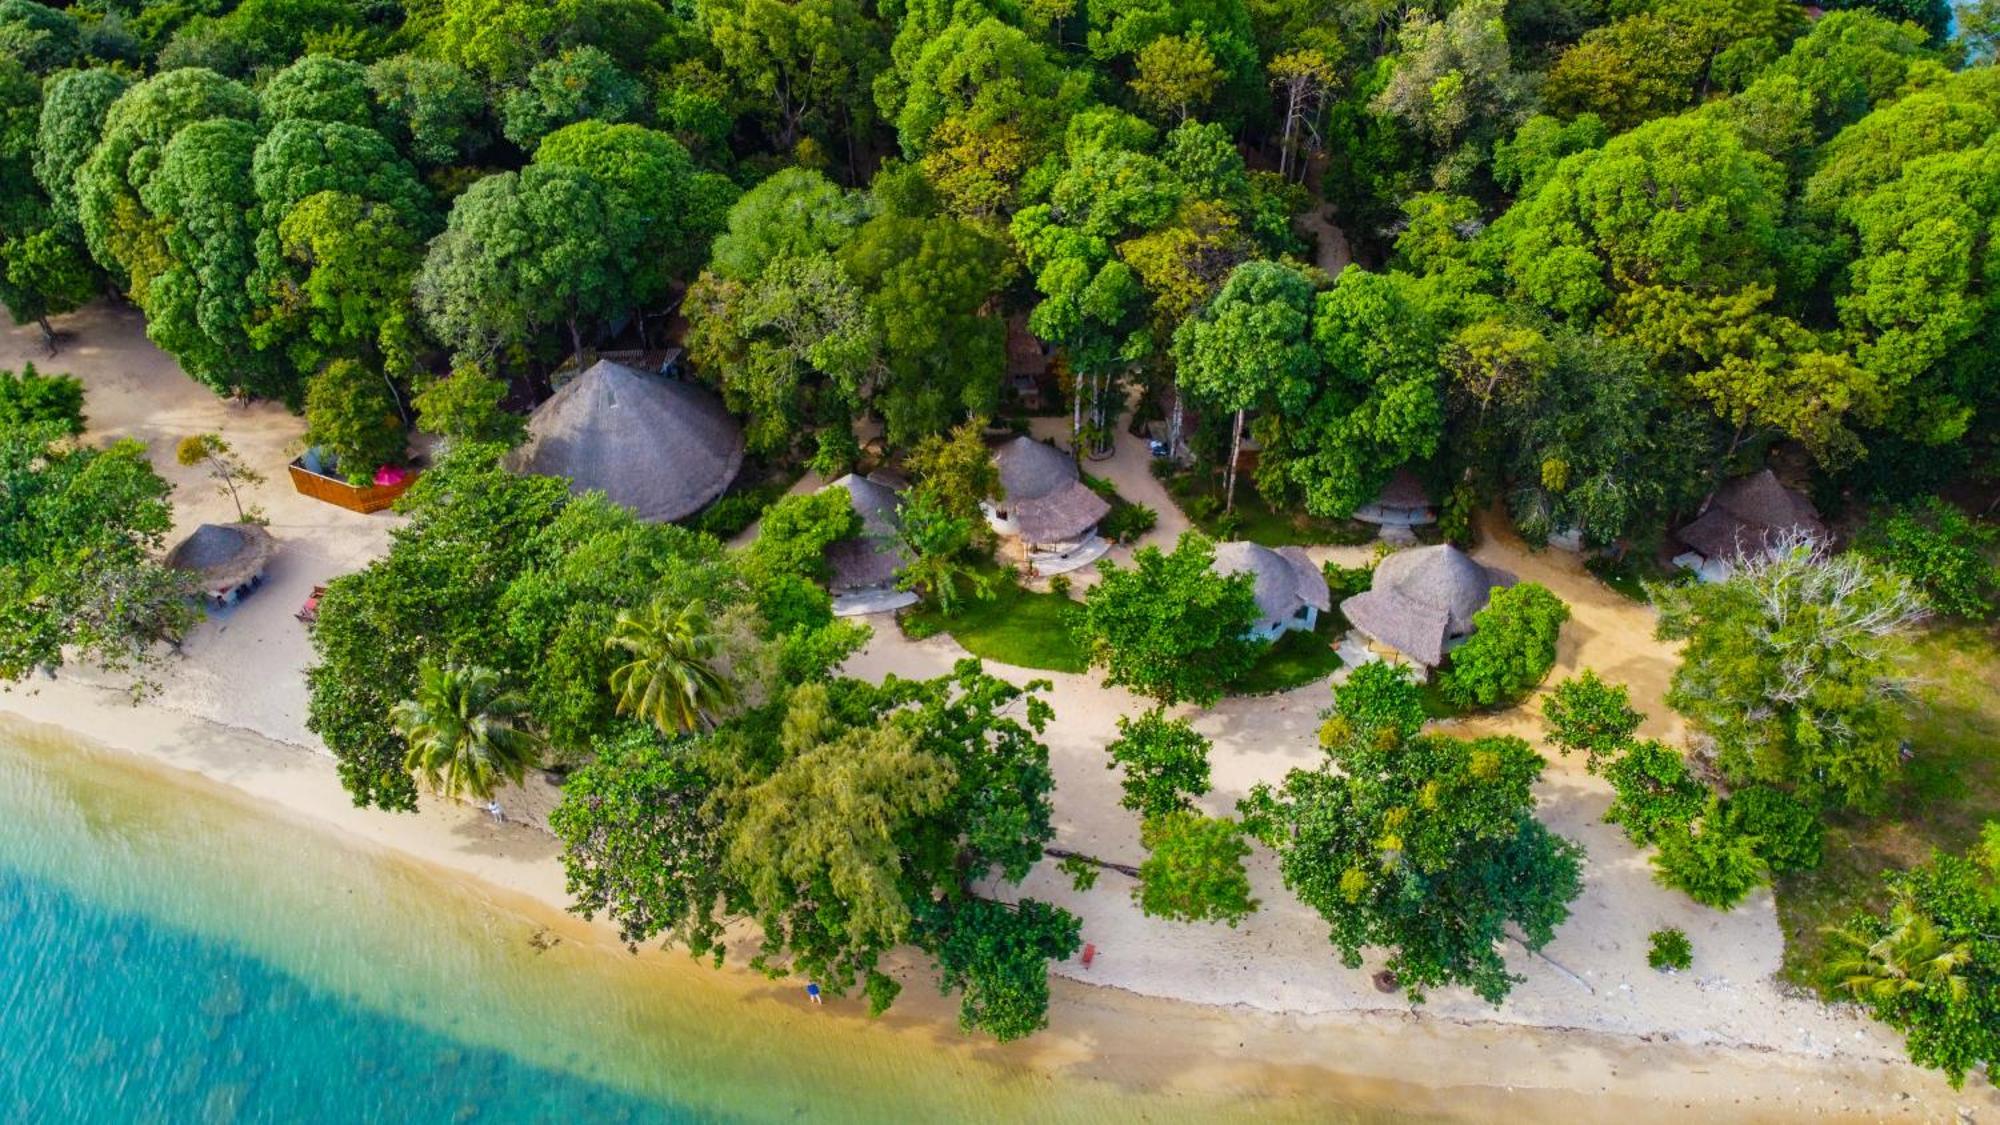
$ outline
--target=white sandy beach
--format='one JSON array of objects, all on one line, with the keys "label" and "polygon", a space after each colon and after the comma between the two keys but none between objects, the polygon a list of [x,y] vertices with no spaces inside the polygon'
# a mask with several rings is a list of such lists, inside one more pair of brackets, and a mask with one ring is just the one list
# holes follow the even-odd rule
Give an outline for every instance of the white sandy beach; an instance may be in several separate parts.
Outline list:
[{"label": "white sandy beach", "polygon": [[[1728,914],[1709,911],[1654,883],[1644,857],[1599,820],[1610,792],[1576,763],[1553,759],[1539,793],[1543,820],[1589,849],[1584,896],[1542,957],[1513,948],[1508,960],[1524,980],[1499,1009],[1457,989],[1434,994],[1418,1015],[1337,961],[1320,919],[1290,899],[1267,852],[1256,855],[1251,873],[1264,908],[1236,930],[1146,919],[1129,900],[1130,880],[1109,872],[1086,894],[1046,863],[1021,890],[1078,912],[1097,960],[1060,966],[1061,975],[1104,988],[1061,988],[1047,1041],[1032,1049],[1072,1061],[1098,1036],[1126,1035],[1177,1058],[1233,1040],[1263,1065],[1392,1084],[1402,1107],[1470,1119],[1523,1116],[1535,1109],[1599,1119],[1655,1120],[1692,1114],[1756,1121],[1813,1116],[1947,1120],[1964,1109],[2000,1114],[2000,1092],[1976,1077],[1962,1093],[1905,1062],[1899,1038],[1858,1015],[1788,994],[1774,979],[1783,946],[1768,891]],[[0,338],[0,368],[30,362],[84,379],[92,438],[137,437],[175,484],[179,532],[235,513],[198,474],[173,465],[173,442],[202,430],[220,430],[271,482],[255,492],[281,548],[264,589],[197,628],[154,699],[134,708],[113,684],[75,670],[0,692],[0,710],[229,785],[275,808],[560,909],[566,902],[553,839],[529,827],[495,824],[474,810],[431,802],[416,816],[355,810],[303,722],[309,642],[293,614],[314,584],[359,567],[386,548],[394,515],[358,516],[294,494],[283,472],[303,425],[277,406],[233,407],[192,382],[144,338],[138,314],[98,305],[61,322],[76,338],[51,362],[32,327]],[[1673,653],[1652,639],[1651,613],[1593,581],[1569,556],[1531,553],[1492,533],[1476,554],[1554,589],[1572,608],[1554,681],[1584,666],[1630,686],[1652,735],[1672,739],[1683,733],[1662,702]],[[1090,678],[993,669],[1016,679],[1051,678],[1056,721],[1050,730],[1059,845],[1128,864],[1140,861],[1136,819],[1117,806],[1118,788],[1102,756],[1118,716],[1144,710],[1142,701]],[[1195,720],[1215,742],[1211,812],[1226,813],[1250,786],[1316,760],[1315,727],[1329,697],[1323,683],[1277,697],[1230,700]],[[909,643],[886,619],[847,670],[858,676],[938,674],[964,654],[948,637]],[[1142,457],[1124,449],[1102,472],[1165,515],[1156,540],[1179,530]],[[1691,972],[1664,976],[1645,967],[1646,934],[1668,924],[1687,930],[1696,950]],[[1500,716],[1459,725],[1464,732],[1540,735],[1536,701]],[[522,815],[547,806],[547,787],[508,801]]]}]

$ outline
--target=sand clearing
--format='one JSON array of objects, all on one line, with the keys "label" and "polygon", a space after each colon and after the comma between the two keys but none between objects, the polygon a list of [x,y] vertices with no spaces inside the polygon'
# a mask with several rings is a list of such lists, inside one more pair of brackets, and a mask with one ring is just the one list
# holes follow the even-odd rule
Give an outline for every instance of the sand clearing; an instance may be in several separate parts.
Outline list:
[{"label": "sand clearing", "polygon": [[[1509,951],[1523,982],[1497,1010],[1459,989],[1434,994],[1419,1016],[1336,960],[1321,922],[1284,891],[1269,853],[1255,856],[1251,874],[1264,908],[1236,930],[1147,920],[1129,900],[1130,880],[1109,872],[1086,894],[1045,863],[1021,890],[1077,911],[1098,954],[1093,967],[1058,966],[1060,975],[1114,989],[1059,988],[1054,1033],[1025,1048],[1063,1066],[1149,1042],[1175,1064],[1133,1080],[1270,1087],[1287,1082],[1326,1082],[1328,1067],[1349,1081],[1385,1083],[1385,1104],[1474,1118],[1543,1112],[1658,1120],[1692,1108],[1753,1120],[1816,1114],[1947,1116],[1958,1105],[2000,1106],[1992,1086],[1954,1095],[1937,1075],[1907,1066],[1897,1037],[1854,1014],[1786,995],[1774,980],[1782,945],[1768,892],[1723,915],[1656,886],[1643,856],[1599,820],[1610,793],[1578,763],[1555,759],[1539,792],[1543,819],[1589,848],[1585,893],[1544,957]],[[359,567],[384,549],[396,516],[359,516],[295,495],[283,474],[303,426],[279,407],[233,407],[193,383],[144,338],[137,314],[97,307],[64,320],[77,337],[55,362],[44,360],[37,331],[17,328],[0,340],[0,367],[29,361],[85,380],[92,436],[142,439],[177,488],[178,526],[234,517],[204,480],[172,463],[172,442],[190,433],[219,429],[272,482],[254,493],[282,546],[264,589],[195,629],[158,698],[137,709],[121,701],[118,684],[78,671],[0,692],[0,709],[227,784],[305,818],[560,908],[565,904],[554,842],[544,834],[435,801],[414,817],[354,809],[303,723],[309,643],[292,615],[314,583]],[[1654,736],[1677,737],[1677,723],[1661,702],[1674,654],[1651,638],[1651,613],[1595,582],[1568,555],[1530,553],[1491,529],[1478,556],[1547,585],[1573,606],[1555,680],[1585,665],[1630,686]],[[1091,678],[993,669],[1014,679],[1049,678],[1057,719],[1050,732],[1059,845],[1128,864],[1140,861],[1136,819],[1117,806],[1118,786],[1102,755],[1119,715],[1145,710],[1143,701]],[[1318,760],[1314,733],[1329,696],[1323,683],[1275,697],[1231,700],[1195,719],[1215,744],[1211,812],[1227,813],[1249,786]],[[859,677],[939,675],[965,654],[947,636],[913,643],[879,620],[874,640],[847,668]],[[1684,927],[1696,945],[1693,971],[1668,977],[1645,967],[1646,934],[1664,924]],[[1539,736],[1538,701],[1497,717],[1456,724],[1461,732]],[[1148,503],[1146,466],[1121,444],[1107,473]],[[519,820],[544,812],[553,794],[540,783],[505,800]],[[1315,553],[1360,562],[1367,548],[1328,548]]]}]

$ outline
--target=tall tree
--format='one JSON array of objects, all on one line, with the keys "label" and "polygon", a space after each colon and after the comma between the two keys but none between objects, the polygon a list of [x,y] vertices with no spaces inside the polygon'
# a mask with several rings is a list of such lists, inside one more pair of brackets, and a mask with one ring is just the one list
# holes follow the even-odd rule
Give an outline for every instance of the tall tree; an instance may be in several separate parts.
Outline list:
[{"label": "tall tree", "polygon": [[667,735],[694,731],[734,702],[737,692],[719,663],[723,642],[710,623],[705,606],[696,600],[677,607],[655,600],[643,614],[621,611],[606,644],[632,657],[613,672],[609,682],[620,712],[645,720]]},{"label": "tall tree", "polygon": [[1215,571],[1213,543],[1197,533],[1187,532],[1170,554],[1153,547],[1140,548],[1128,569],[1107,560],[1099,563],[1100,580],[1087,591],[1075,628],[1095,664],[1105,669],[1107,685],[1126,686],[1169,706],[1182,701],[1210,704],[1253,663],[1262,646],[1248,635],[1258,612],[1247,575],[1225,576]]},{"label": "tall tree", "polygon": [[1299,270],[1277,263],[1253,260],[1236,268],[1214,299],[1179,328],[1173,341],[1179,383],[1194,399],[1233,413],[1224,510],[1232,508],[1246,411],[1256,407],[1291,413],[1300,409],[1312,393],[1319,362],[1309,340],[1313,297],[1312,284]]},{"label": "tall tree", "polygon": [[415,696],[398,703],[390,712],[390,724],[409,746],[404,767],[422,777],[432,792],[448,797],[469,796],[489,801],[502,783],[518,783],[539,756],[540,741],[524,724],[525,699],[505,689],[497,671],[475,666],[444,666],[428,663],[420,667]]}]

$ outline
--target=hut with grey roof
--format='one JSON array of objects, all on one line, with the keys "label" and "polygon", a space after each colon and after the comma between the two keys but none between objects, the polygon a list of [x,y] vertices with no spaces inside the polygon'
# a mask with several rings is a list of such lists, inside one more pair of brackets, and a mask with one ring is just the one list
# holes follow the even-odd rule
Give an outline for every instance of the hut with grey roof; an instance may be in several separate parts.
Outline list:
[{"label": "hut with grey roof", "polygon": [[651,375],[610,360],[601,360],[568,382],[530,415],[527,441],[510,462],[519,471],[566,478],[574,492],[599,491],[647,522],[667,522],[692,516],[724,493],[741,467],[744,445],[741,429],[716,396],[704,388],[678,379]]},{"label": "hut with grey roof", "polygon": [[1343,600],[1340,608],[1349,622],[1369,639],[1376,653],[1401,659],[1426,671],[1440,665],[1449,651],[1473,632],[1473,616],[1485,606],[1494,588],[1514,585],[1515,577],[1508,572],[1480,564],[1455,547],[1446,544],[1405,550],[1388,556],[1376,568],[1371,589]]},{"label": "hut with grey roof", "polygon": [[269,562],[276,550],[275,540],[263,525],[251,523],[203,524],[170,551],[165,560],[166,567],[194,574],[203,594],[218,606],[232,604],[261,584]]},{"label": "hut with grey roof", "polygon": [[1799,539],[1825,541],[1830,533],[1807,497],[1784,486],[1769,468],[1725,483],[1704,506],[1697,518],[1678,530],[1675,536],[1691,550],[1675,558],[1674,563],[1695,572],[1703,581],[1724,581],[1738,562],[1766,557],[1784,541]]},{"label": "hut with grey roof", "polygon": [[1018,542],[1033,571],[1049,576],[1081,568],[1101,556],[1108,546],[1097,533],[1097,524],[1110,512],[1110,505],[1083,481],[1073,458],[1049,444],[1022,435],[998,447],[993,454],[1003,494],[999,500],[982,501],[982,510],[995,533]]},{"label": "hut with grey roof", "polygon": [[1319,614],[1331,609],[1330,592],[1324,575],[1300,547],[1288,546],[1274,549],[1243,540],[1221,543],[1214,550],[1213,570],[1222,575],[1250,574],[1259,617],[1249,633],[1261,639],[1273,640],[1288,630],[1311,631],[1317,626]]},{"label": "hut with grey roof", "polygon": [[896,588],[902,572],[910,558],[901,538],[900,494],[885,482],[849,473],[824,487],[844,490],[860,523],[857,534],[830,544],[825,551],[835,616],[848,616],[891,611],[916,603],[916,594]]},{"label": "hut with grey roof", "polygon": [[1375,499],[1355,510],[1354,519],[1378,525],[1384,539],[1416,542],[1412,528],[1436,522],[1436,514],[1431,497],[1420,479],[1408,467],[1398,467]]}]

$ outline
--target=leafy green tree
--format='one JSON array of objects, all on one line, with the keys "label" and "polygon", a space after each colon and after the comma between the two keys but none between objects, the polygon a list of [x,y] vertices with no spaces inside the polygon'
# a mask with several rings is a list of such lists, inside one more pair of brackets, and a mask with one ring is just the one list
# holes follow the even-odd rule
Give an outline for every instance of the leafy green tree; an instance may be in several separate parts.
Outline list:
[{"label": "leafy green tree", "polygon": [[1210,705],[1254,662],[1262,646],[1248,635],[1258,613],[1247,575],[1224,576],[1213,570],[1213,543],[1196,532],[1184,533],[1171,554],[1150,546],[1138,550],[1129,569],[1104,559],[1098,565],[1101,580],[1088,591],[1075,627],[1080,640],[1091,653],[1092,663],[1105,668],[1107,685],[1128,687],[1167,705],[1188,701]]},{"label": "leafy green tree", "polygon": [[419,669],[415,696],[400,702],[390,711],[390,724],[408,746],[405,768],[422,777],[432,792],[448,797],[470,796],[489,801],[502,783],[518,783],[539,758],[540,741],[525,725],[525,699],[505,688],[497,671],[476,666],[442,666],[427,663]]},{"label": "leafy green tree", "polygon": [[421,429],[453,441],[496,443],[509,446],[517,445],[525,436],[525,420],[503,408],[509,389],[504,382],[484,374],[475,366],[461,365],[446,376],[435,379],[419,388],[413,399]]},{"label": "leafy green tree", "polygon": [[1516,700],[1539,684],[1555,664],[1560,628],[1570,615],[1568,607],[1546,588],[1532,582],[1495,591],[1487,605],[1474,615],[1472,637],[1452,651],[1449,664],[1439,681],[1440,691],[1456,705],[1491,707]]},{"label": "leafy green tree", "polygon": [[406,454],[406,436],[396,396],[383,377],[353,360],[341,359],[331,363],[308,381],[306,400],[307,441],[331,454],[346,480],[356,485],[370,483],[378,469],[401,460]]},{"label": "leafy green tree", "polygon": [[38,668],[53,671],[72,658],[114,671],[133,671],[143,678],[160,657],[160,645],[176,643],[198,618],[190,599],[193,585],[185,573],[167,569],[157,561],[172,521],[168,484],[153,470],[143,445],[129,440],[98,449],[73,442],[61,421],[28,425],[0,424],[0,681],[19,681]]},{"label": "leafy green tree", "polygon": [[1326,920],[1344,964],[1357,969],[1367,946],[1389,950],[1388,966],[1415,1001],[1431,988],[1462,984],[1497,1005],[1513,985],[1498,949],[1511,924],[1531,951],[1547,944],[1581,889],[1581,847],[1550,832],[1533,818],[1532,786],[1543,768],[1542,758],[1518,738],[1492,737],[1468,741],[1421,733],[1422,711],[1417,688],[1401,668],[1373,674],[1358,691],[1336,691],[1335,718],[1321,733],[1328,759],[1314,770],[1294,769],[1278,787],[1260,783],[1240,805],[1246,829],[1278,853],[1285,885]]},{"label": "leafy green tree", "polygon": [[630,306],[629,278],[623,269],[639,236],[593,178],[573,168],[533,164],[520,173],[500,173],[480,179],[454,202],[445,230],[429,247],[417,281],[418,304],[433,333],[463,356],[479,359],[527,342],[539,328],[559,324],[567,328],[571,350],[583,351],[585,326],[602,323]]},{"label": "leafy green tree", "polygon": [[733,281],[749,281],[762,275],[772,262],[783,257],[807,258],[840,249],[867,218],[867,198],[840,188],[818,171],[793,167],[774,173],[743,194],[728,210],[725,229],[714,238],[709,269],[719,276]]},{"label": "leafy green tree", "polygon": [[69,70],[50,78],[45,87],[34,150],[34,172],[59,220],[74,227],[79,222],[77,174],[103,135],[108,111],[130,85],[126,76],[107,68]]},{"label": "leafy green tree", "polygon": [[924,485],[909,490],[899,513],[901,524],[901,541],[908,555],[897,584],[899,589],[916,592],[945,616],[954,616],[962,602],[962,587],[977,599],[992,597],[991,581],[970,562],[975,531],[975,519],[955,511],[934,486]]},{"label": "leafy green tree", "polygon": [[1081,945],[1081,920],[1061,908],[1027,898],[1011,905],[973,896],[948,912],[934,907],[930,913],[947,916],[944,922],[928,924],[933,931],[927,942],[940,972],[940,990],[963,989],[959,1026],[968,1033],[982,1029],[1004,1043],[1046,1028],[1049,994],[1048,963],[1072,957]]},{"label": "leafy green tree", "polygon": [[1866,810],[1877,806],[1900,771],[1904,684],[1898,662],[1907,633],[1922,613],[1911,585],[1850,554],[1831,558],[1809,544],[1796,543],[1740,566],[1725,583],[1654,589],[1661,639],[1687,641],[1667,701],[1715,744],[1717,763],[1725,775],[1737,782],[1759,781],[1789,788],[1811,802]]},{"label": "leafy green tree", "polygon": [[1173,811],[1147,817],[1142,825],[1141,839],[1148,852],[1133,893],[1144,914],[1186,922],[1225,922],[1233,928],[1260,905],[1252,895],[1244,860],[1251,852],[1240,825],[1226,818],[1210,818],[1191,811]]},{"label": "leafy green tree", "polygon": [[1169,35],[1157,38],[1140,50],[1136,59],[1136,71],[1130,85],[1135,96],[1157,117],[1172,116],[1175,121],[1186,121],[1196,111],[1212,100],[1222,84],[1224,75],[1204,38],[1198,35],[1182,36]]},{"label": "leafy green tree", "polygon": [[1614,799],[1605,816],[1605,822],[1620,825],[1632,843],[1643,846],[1656,842],[1700,816],[1710,796],[1710,789],[1693,776],[1681,754],[1673,748],[1652,740],[1632,741],[1601,770],[1614,789]]},{"label": "leafy green tree", "polygon": [[1723,813],[1726,826],[1730,831],[1757,839],[1757,853],[1777,875],[1817,868],[1822,858],[1824,829],[1816,810],[1789,794],[1768,786],[1752,785],[1733,792],[1724,803]]},{"label": "leafy green tree", "polygon": [[270,244],[268,227],[260,242],[261,274],[275,305],[251,333],[262,345],[282,349],[300,370],[316,370],[334,358],[381,366],[390,378],[411,378],[419,367],[424,347],[412,289],[429,225],[428,217],[344,191],[328,190],[309,194],[288,209],[276,223],[276,246]]},{"label": "leafy green tree", "polygon": [[1209,741],[1184,720],[1166,718],[1163,709],[1155,708],[1135,718],[1122,715],[1118,721],[1119,738],[1106,746],[1107,769],[1123,768],[1121,805],[1148,819],[1192,809],[1192,798],[1207,793],[1210,784]]},{"label": "leafy green tree", "polygon": [[785,496],[768,506],[760,520],[757,536],[745,553],[752,568],[774,572],[795,574],[818,580],[826,577],[825,551],[831,544],[856,534],[861,528],[845,488],[829,488],[819,491]]},{"label": "leafy green tree", "polygon": [[1912,871],[1887,875],[1892,900],[1885,916],[1865,911],[1833,934],[1833,952],[1827,965],[1828,983],[1863,1004],[1875,1018],[1903,1032],[1911,1059],[1919,1064],[1942,1069],[1956,1087],[1968,1072],[2000,1060],[2000,953],[1993,936],[2000,931],[2000,828],[1991,822],[1985,827],[1982,844],[1965,857],[1938,854]]},{"label": "leafy green tree", "polygon": [[622,610],[605,644],[632,657],[611,674],[609,685],[618,701],[618,711],[647,721],[664,734],[691,732],[712,721],[737,700],[737,690],[720,664],[723,648],[722,639],[714,630],[703,602],[691,601],[677,607],[661,599],[650,604],[642,615]]},{"label": "leafy green tree", "polygon": [[673,283],[698,269],[738,190],[723,176],[700,170],[681,143],[665,133],[637,125],[584,121],[552,131],[535,151],[535,165],[571,167],[589,175],[605,192],[622,222],[635,228],[636,238],[621,263],[634,303],[648,309],[667,299]]},{"label": "leafy green tree", "polygon": [[1444,426],[1439,327],[1415,280],[1404,274],[1377,274],[1351,268],[1343,272],[1334,288],[1319,295],[1313,333],[1326,375],[1310,404],[1298,416],[1283,418],[1276,442],[1268,442],[1259,468],[1260,484],[1267,474],[1282,474],[1303,490],[1305,507],[1314,514],[1341,517],[1374,498],[1397,466],[1427,459],[1436,451]]},{"label": "leafy green tree", "polygon": [[1658,0],[1623,13],[1607,26],[1591,30],[1559,57],[1549,72],[1544,98],[1564,113],[1595,112],[1617,131],[1695,104],[1717,88],[1740,85],[1778,55],[1804,24],[1798,7],[1783,0]]},{"label": "leafy green tree", "polygon": [[722,927],[718,909],[729,889],[721,870],[723,827],[720,811],[709,799],[713,781],[698,763],[666,746],[648,729],[633,726],[600,744],[595,759],[565,779],[563,800],[550,815],[550,828],[562,843],[567,889],[579,914],[591,919],[601,912],[618,926],[621,938],[631,946],[658,937],[686,945],[695,956],[721,956]]},{"label": "leafy green tree", "polygon": [[498,89],[520,83],[538,62],[560,54],[566,47],[591,46],[607,51],[618,65],[632,71],[644,65],[650,53],[670,31],[670,15],[656,3],[642,0],[448,0],[424,37],[431,53],[476,75]]},{"label": "leafy green tree", "polygon": [[775,148],[789,153],[808,135],[828,140],[837,128],[851,140],[866,132],[873,120],[870,87],[884,60],[881,25],[853,0],[700,0],[696,7],[725,72],[742,85],[758,112],[773,119]]},{"label": "leafy green tree", "polygon": [[1467,190],[1488,163],[1494,139],[1522,118],[1532,102],[1532,78],[1514,68],[1501,0],[1473,0],[1457,5],[1439,19],[1417,9],[1405,15],[1389,80],[1370,102],[1370,109],[1394,118],[1427,144],[1436,161],[1431,180],[1442,190]]},{"label": "leafy green tree", "polygon": [[422,168],[441,168],[474,159],[491,141],[486,98],[476,78],[461,67],[444,60],[403,54],[380,60],[367,69],[367,83],[379,109],[382,129]]},{"label": "leafy green tree", "polygon": [[10,370],[0,370],[0,427],[14,429],[44,424],[54,425],[63,433],[74,437],[84,432],[84,391],[80,381],[70,375],[44,375],[28,362],[18,374]]},{"label": "leafy green tree", "polygon": [[1985,522],[1975,520],[1956,507],[1935,496],[1901,507],[1870,523],[1855,548],[1915,585],[1933,611],[1971,620],[1983,620],[1993,615],[1995,593],[2000,591],[2000,568],[1993,560],[1995,547],[2000,544],[2000,530]]},{"label": "leafy green tree", "polygon": [[1211,303],[1183,323],[1174,335],[1174,352],[1179,383],[1194,399],[1234,413],[1224,507],[1232,508],[1246,410],[1256,407],[1290,412],[1298,410],[1311,393],[1319,365],[1309,340],[1313,294],[1311,283],[1299,270],[1274,262],[1252,261],[1237,267]]},{"label": "leafy green tree", "polygon": [[366,129],[375,129],[375,110],[367,82],[367,71],[360,63],[316,53],[303,57],[272,76],[258,95],[267,121],[308,120],[346,124]]},{"label": "leafy green tree", "polygon": [[184,468],[203,467],[216,485],[217,493],[231,500],[239,521],[247,522],[261,518],[255,505],[245,509],[241,489],[262,485],[265,477],[243,460],[219,433],[208,432],[187,436],[176,445],[175,461]]},{"label": "leafy green tree", "polygon": [[1555,686],[1543,702],[1543,716],[1549,727],[1549,738],[1565,755],[1576,750],[1586,754],[1589,771],[1597,772],[1630,742],[1643,717],[1631,707],[1626,686],[1602,681],[1593,670],[1587,669]]},{"label": "leafy green tree", "polygon": [[861,289],[879,338],[881,368],[868,399],[885,423],[885,438],[892,446],[905,447],[966,417],[989,416],[997,407],[1005,360],[1005,327],[994,300],[1010,273],[1005,243],[969,223],[946,217],[910,217],[882,214],[862,225],[840,251],[840,260]]},{"label": "leafy green tree", "polygon": [[0,0],[0,55],[11,59],[37,74],[47,74],[67,66],[76,60],[80,50],[81,34],[78,20],[71,13],[28,0]]},{"label": "leafy green tree", "polygon": [[563,125],[586,121],[613,123],[630,121],[642,115],[646,99],[640,81],[622,71],[606,52],[586,45],[538,63],[527,75],[525,85],[509,91],[500,104],[504,136],[523,149],[533,150],[542,138]]},{"label": "leafy green tree", "polygon": [[928,492],[951,515],[963,519],[976,529],[985,527],[979,508],[979,502],[1000,496],[998,469],[981,435],[986,425],[985,417],[975,417],[960,424],[945,434],[932,434],[918,441],[906,457],[905,465],[921,491]]}]

